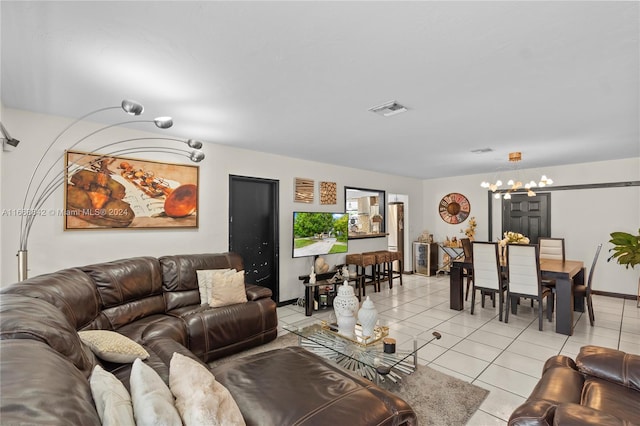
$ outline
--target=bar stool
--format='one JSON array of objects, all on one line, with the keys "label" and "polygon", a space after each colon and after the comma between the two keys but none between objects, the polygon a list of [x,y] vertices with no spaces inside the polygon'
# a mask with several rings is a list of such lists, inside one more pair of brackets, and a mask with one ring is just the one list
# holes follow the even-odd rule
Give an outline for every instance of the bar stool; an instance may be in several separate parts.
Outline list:
[{"label": "bar stool", "polygon": [[[394,278],[399,278],[401,287],[403,284],[402,278],[403,270],[403,253],[399,251],[389,251],[390,259],[390,270],[389,272],[390,288],[392,288]],[[399,268],[399,272],[395,274],[393,267],[395,261],[398,261]]]},{"label": "bar stool", "polygon": [[[380,291],[381,286],[380,285],[382,280],[381,277],[387,277],[390,269],[391,257],[390,252],[386,250],[377,251],[364,253],[362,255],[373,255],[375,258],[375,266],[373,271],[375,280],[377,284],[377,291]],[[390,279],[390,288],[392,287],[392,283]]]},{"label": "bar stool", "polygon": [[[376,260],[375,255],[359,253],[357,254],[346,254],[345,264],[349,265],[355,265],[356,269],[356,274],[360,277],[357,281],[358,293],[358,297],[366,296],[366,290],[365,288],[367,284],[374,284],[374,290],[379,292],[379,286],[375,278],[375,274]],[[371,266],[371,275],[367,275],[366,268]]]}]

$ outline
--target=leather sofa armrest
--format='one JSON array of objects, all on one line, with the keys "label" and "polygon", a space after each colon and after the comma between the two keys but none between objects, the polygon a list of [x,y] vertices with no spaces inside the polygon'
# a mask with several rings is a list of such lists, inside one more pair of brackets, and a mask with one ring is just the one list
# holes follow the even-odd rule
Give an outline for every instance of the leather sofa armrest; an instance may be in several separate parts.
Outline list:
[{"label": "leather sofa armrest", "polygon": [[181,344],[167,337],[158,337],[145,342],[145,345],[155,352],[165,364],[169,367],[171,359],[175,352],[179,353],[192,359],[209,369],[209,366],[201,360],[189,350]]},{"label": "leather sofa armrest", "polygon": [[596,426],[600,426],[604,425],[611,426],[626,426],[628,423],[617,417],[607,413],[577,404],[569,403],[559,405],[556,409],[553,424],[555,426],[587,426],[591,425]]},{"label": "leather sofa armrest", "polygon": [[618,350],[590,345],[582,347],[579,354],[576,358],[576,364],[579,370],[584,374],[597,377],[635,390],[640,392],[640,355],[628,354]]},{"label": "leather sofa armrest", "polygon": [[252,284],[245,284],[246,293],[248,301],[253,301],[265,298],[271,298],[273,292],[269,288]]}]

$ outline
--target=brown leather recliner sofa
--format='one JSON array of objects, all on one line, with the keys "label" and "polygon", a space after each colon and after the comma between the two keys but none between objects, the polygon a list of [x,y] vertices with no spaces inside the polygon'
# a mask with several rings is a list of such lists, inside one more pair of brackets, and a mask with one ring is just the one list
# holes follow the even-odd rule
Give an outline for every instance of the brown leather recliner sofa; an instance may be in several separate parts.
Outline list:
[{"label": "brown leather recliner sofa", "polygon": [[[99,425],[100,421],[92,397],[88,379],[96,363],[114,374],[128,387],[131,364],[111,363],[97,358],[80,339],[77,331],[98,329],[116,331],[141,344],[151,356],[146,361],[168,384],[170,359],[176,351],[204,363],[269,342],[277,337],[277,320],[276,305],[269,289],[245,283],[247,302],[217,308],[201,305],[196,271],[206,269],[243,268],[241,256],[231,253],[132,258],[68,269],[35,277],[0,290],[0,424],[5,425],[60,424]],[[248,424],[265,425],[339,423],[346,413],[357,416],[367,412],[367,424],[415,424],[415,414],[404,401],[368,382],[343,372],[320,358],[299,348],[284,348],[225,363],[213,371],[217,379],[230,390]],[[256,398],[256,392],[264,394],[265,398]]]},{"label": "brown leather recliner sofa", "polygon": [[571,358],[562,355],[551,357],[545,364],[541,378],[526,402],[519,406],[511,415],[508,424],[512,426],[556,425],[640,425],[640,356],[598,346],[583,346],[574,362]]}]

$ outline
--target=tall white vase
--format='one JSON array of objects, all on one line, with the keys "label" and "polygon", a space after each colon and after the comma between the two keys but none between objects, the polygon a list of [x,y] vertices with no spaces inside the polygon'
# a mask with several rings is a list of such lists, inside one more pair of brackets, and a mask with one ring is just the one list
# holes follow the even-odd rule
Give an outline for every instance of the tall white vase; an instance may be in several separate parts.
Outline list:
[{"label": "tall white vase", "polygon": [[337,319],[338,329],[339,333],[347,337],[352,338],[355,336],[356,314],[358,310],[359,303],[353,289],[345,279],[344,284],[338,287],[338,295],[334,298],[333,305],[335,314]]},{"label": "tall white vase", "polygon": [[378,314],[373,302],[371,301],[369,295],[363,303],[358,313],[358,319],[360,324],[362,328],[362,337],[373,337],[375,333],[374,329],[377,322]]}]

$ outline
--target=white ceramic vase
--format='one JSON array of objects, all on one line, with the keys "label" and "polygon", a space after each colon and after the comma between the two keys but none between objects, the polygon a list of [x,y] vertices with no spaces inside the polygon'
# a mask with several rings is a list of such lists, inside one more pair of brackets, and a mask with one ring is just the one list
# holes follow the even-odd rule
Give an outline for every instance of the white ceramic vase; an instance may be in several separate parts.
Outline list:
[{"label": "white ceramic vase", "polygon": [[357,321],[356,316],[359,307],[359,303],[353,289],[345,279],[344,284],[338,287],[338,294],[334,299],[333,304],[338,326],[338,332],[349,338],[353,338],[355,334],[355,326]]},{"label": "white ceramic vase", "polygon": [[374,304],[368,295],[366,299],[363,303],[358,313],[358,320],[362,328],[362,336],[372,338],[375,334],[374,329],[378,318],[378,314]]}]

